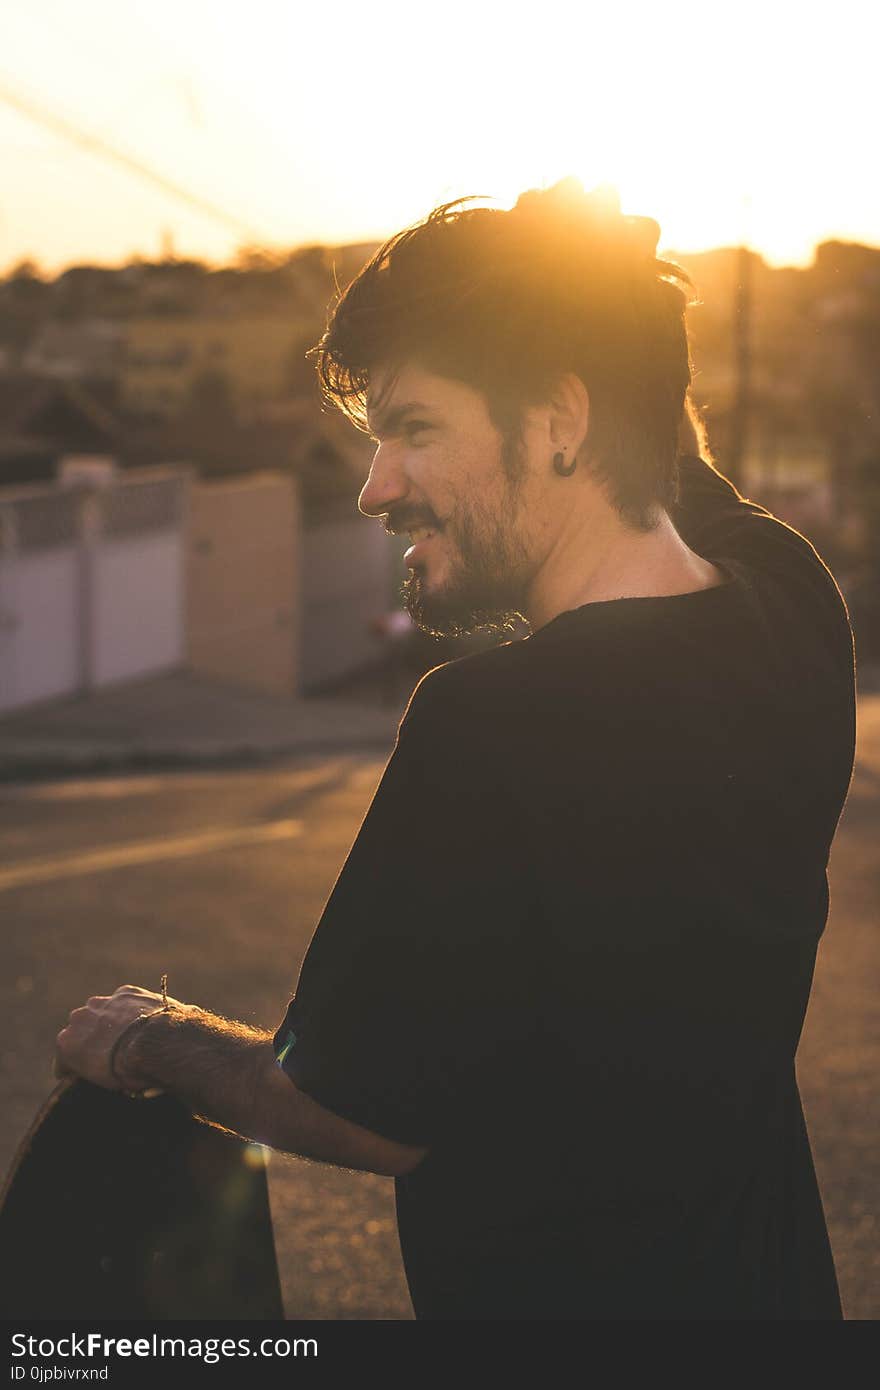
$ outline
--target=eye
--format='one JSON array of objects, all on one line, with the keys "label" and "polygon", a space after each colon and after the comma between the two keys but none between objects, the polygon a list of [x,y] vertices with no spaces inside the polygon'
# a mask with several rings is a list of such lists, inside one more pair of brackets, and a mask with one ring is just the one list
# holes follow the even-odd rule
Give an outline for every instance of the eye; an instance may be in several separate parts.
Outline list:
[{"label": "eye", "polygon": [[406,421],[404,428],[405,434],[410,438],[417,434],[421,434],[431,429],[431,427],[427,422],[416,419]]}]

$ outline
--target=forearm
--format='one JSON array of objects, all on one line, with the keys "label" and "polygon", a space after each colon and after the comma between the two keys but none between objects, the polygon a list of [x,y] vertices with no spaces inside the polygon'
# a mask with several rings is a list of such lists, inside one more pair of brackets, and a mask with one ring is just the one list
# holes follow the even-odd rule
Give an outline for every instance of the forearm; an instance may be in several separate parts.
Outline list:
[{"label": "forearm", "polygon": [[269,1138],[258,1134],[256,1121],[262,1075],[267,1056],[271,1064],[271,1035],[191,1006],[182,1006],[145,1018],[124,1040],[114,1059],[114,1071],[133,1091],[155,1086],[174,1094],[195,1112],[243,1135],[269,1143]]},{"label": "forearm", "polygon": [[332,1113],[296,1087],[275,1063],[270,1034],[191,1007],[155,1015],[134,1031],[118,1057],[118,1071],[135,1087],[159,1086],[177,1096],[196,1113],[243,1136],[279,1150],[338,1165],[393,1176],[412,1169],[424,1153],[378,1135]]}]

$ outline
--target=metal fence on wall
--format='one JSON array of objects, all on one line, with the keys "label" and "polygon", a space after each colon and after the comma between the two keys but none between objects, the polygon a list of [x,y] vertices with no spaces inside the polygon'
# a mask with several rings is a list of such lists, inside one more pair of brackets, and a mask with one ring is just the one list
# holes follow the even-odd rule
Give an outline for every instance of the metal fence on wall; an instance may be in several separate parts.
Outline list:
[{"label": "metal fence on wall", "polygon": [[126,474],[105,485],[0,490],[0,711],[13,710],[44,699],[71,694],[183,664],[185,655],[184,576],[184,542],[188,479],[184,471],[151,469]]}]

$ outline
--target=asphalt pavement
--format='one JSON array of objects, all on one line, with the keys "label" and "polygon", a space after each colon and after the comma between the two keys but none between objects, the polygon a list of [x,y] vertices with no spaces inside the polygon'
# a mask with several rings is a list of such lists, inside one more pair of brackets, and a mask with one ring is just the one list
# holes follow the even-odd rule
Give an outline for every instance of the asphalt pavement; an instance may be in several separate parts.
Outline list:
[{"label": "asphalt pavement", "polygon": [[394,688],[381,676],[366,675],[333,696],[298,698],[277,696],[218,682],[182,670],[113,685],[76,697],[46,701],[0,717],[0,782],[142,769],[257,765],[296,755],[356,749],[389,750],[415,676],[404,687]]}]

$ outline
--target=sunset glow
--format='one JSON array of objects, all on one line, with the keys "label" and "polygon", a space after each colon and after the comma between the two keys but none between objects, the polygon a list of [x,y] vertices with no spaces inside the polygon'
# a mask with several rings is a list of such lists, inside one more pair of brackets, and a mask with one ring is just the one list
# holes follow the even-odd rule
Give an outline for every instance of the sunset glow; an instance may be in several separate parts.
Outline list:
[{"label": "sunset glow", "polygon": [[[867,172],[875,49],[865,28],[878,22],[851,0],[834,7],[834,22],[794,4],[717,6],[686,2],[664,8],[624,4],[603,14],[549,0],[524,15],[504,5],[451,2],[435,14],[391,0],[380,8],[341,2],[330,11],[277,0],[255,0],[244,9],[214,0],[157,0],[147,9],[126,0],[6,0],[0,72],[0,142],[4,172],[0,219],[0,269],[30,255],[48,269],[82,259],[116,263],[134,254],[156,257],[163,243],[182,255],[224,260],[247,240],[279,245],[371,240],[419,217],[438,201],[475,192],[509,205],[521,190],[574,173],[587,184],[616,183],[625,210],[656,216],[667,247],[696,250],[746,239],[774,263],[806,263],[817,241],[833,238],[880,243],[880,204]],[[225,222],[50,128],[52,117],[106,143],[227,217]]]}]

